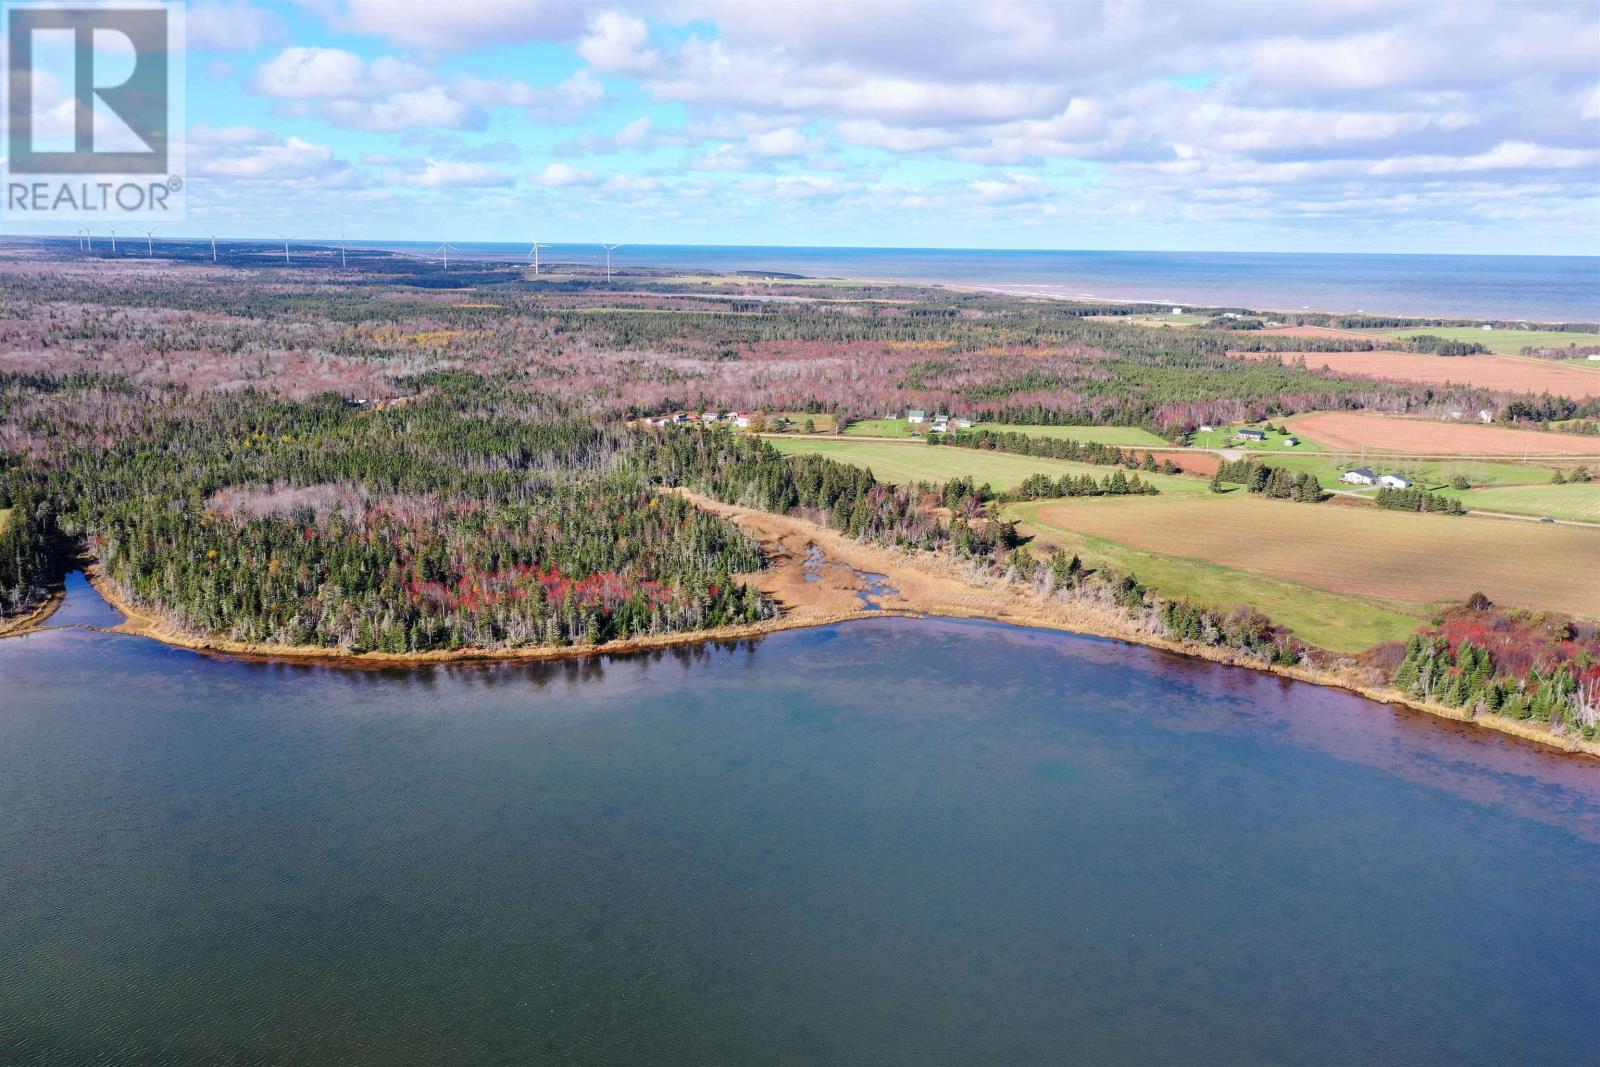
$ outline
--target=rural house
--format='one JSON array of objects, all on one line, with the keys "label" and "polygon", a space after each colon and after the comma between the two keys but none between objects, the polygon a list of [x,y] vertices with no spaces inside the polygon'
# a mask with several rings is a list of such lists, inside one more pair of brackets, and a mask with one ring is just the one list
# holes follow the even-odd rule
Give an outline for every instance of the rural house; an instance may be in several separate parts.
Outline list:
[{"label": "rural house", "polygon": [[1268,435],[1262,430],[1246,428],[1238,431],[1235,435],[1235,439],[1260,442],[1264,442]]},{"label": "rural house", "polygon": [[1376,484],[1378,478],[1370,468],[1357,468],[1343,472],[1341,482],[1352,484],[1371,485]]},{"label": "rural house", "polygon": [[906,422],[913,424],[920,424],[926,421],[926,415],[924,411],[917,409],[912,409],[907,411]]},{"label": "rural house", "polygon": [[1378,480],[1378,484],[1383,488],[1398,489],[1407,489],[1413,486],[1412,481],[1397,473],[1390,473],[1381,476]]},{"label": "rural house", "polygon": [[1297,447],[1301,442],[1296,436],[1289,436],[1284,439],[1282,443],[1284,447]]}]

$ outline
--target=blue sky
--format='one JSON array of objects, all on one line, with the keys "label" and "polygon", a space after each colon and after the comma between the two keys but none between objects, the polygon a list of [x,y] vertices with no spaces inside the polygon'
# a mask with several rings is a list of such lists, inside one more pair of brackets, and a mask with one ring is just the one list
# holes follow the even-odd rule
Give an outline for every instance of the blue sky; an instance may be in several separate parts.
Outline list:
[{"label": "blue sky", "polygon": [[913,3],[902,0],[810,0],[803,4],[686,0],[617,5],[501,0],[312,0],[282,4],[201,1],[188,5],[189,234],[336,236],[342,223],[353,239],[609,241],[613,242],[1304,251],[1600,253],[1600,6],[1583,4],[1277,3]]}]

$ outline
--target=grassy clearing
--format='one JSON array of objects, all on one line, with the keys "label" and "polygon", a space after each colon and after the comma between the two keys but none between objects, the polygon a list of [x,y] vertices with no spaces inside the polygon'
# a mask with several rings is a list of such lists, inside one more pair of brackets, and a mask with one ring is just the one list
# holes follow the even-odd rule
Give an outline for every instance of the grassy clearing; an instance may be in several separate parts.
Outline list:
[{"label": "grassy clearing", "polygon": [[[1442,490],[1443,495],[1453,496],[1470,508],[1593,522],[1600,522],[1600,482],[1549,484],[1476,489],[1462,491],[1450,489]],[[1595,560],[1600,563],[1600,551]]]},{"label": "grassy clearing", "polygon": [[867,419],[850,422],[842,432],[847,436],[890,437],[909,438],[915,428],[903,419]]},{"label": "grassy clearing", "polygon": [[1499,603],[1600,618],[1600,585],[1588,578],[1600,553],[1600,531],[1581,527],[1383,511],[1373,508],[1296,504],[1235,494],[1050,501],[1033,507],[1034,521],[1143,551],[1220,564],[1343,595],[1422,605],[1461,600],[1480,590]]},{"label": "grassy clearing", "polygon": [[1126,447],[1170,447],[1170,443],[1154,433],[1135,427],[1093,426],[1051,426],[995,423],[984,423],[975,425],[974,429],[1006,433],[1019,433],[1034,437],[1078,440],[1086,442],[1095,442]]},{"label": "grassy clearing", "polygon": [[[1263,424],[1220,426],[1210,431],[1196,431],[1191,442],[1193,447],[1212,449],[1241,449],[1253,451],[1281,451],[1286,453],[1299,454],[1322,451],[1321,445],[1298,434],[1286,433],[1279,428],[1269,431],[1265,441],[1240,440],[1236,435],[1242,429],[1261,429]],[[1293,446],[1285,444],[1290,437],[1294,437],[1300,442]]]},{"label": "grassy clearing", "polygon": [[1493,353],[1511,355],[1519,354],[1524,347],[1542,347],[1565,348],[1570,346],[1587,347],[1600,345],[1600,333],[1577,333],[1557,331],[1506,329],[1484,330],[1477,327],[1423,327],[1398,330],[1383,329],[1359,332],[1378,338],[1391,338],[1404,339],[1419,335],[1432,335],[1454,340],[1481,343]]},{"label": "grassy clearing", "polygon": [[[1090,475],[1100,480],[1115,468],[1052,459],[946,446],[931,446],[918,442],[899,443],[798,437],[773,439],[769,442],[786,454],[820,454],[839,461],[868,468],[882,481],[896,483],[915,481],[938,482],[970,476],[980,485],[986,483],[998,491],[1014,488],[1029,476],[1041,472],[1052,477]],[[1164,493],[1193,494],[1209,492],[1206,481],[1192,476],[1140,474]]]},{"label": "grassy clearing", "polygon": [[9,527],[14,509],[10,508],[0,509],[0,533],[4,533]]},{"label": "grassy clearing", "polygon": [[1079,534],[1037,521],[1038,502],[1014,505],[1007,513],[1023,521],[1023,532],[1035,536],[1034,546],[1042,551],[1057,547],[1080,554],[1089,566],[1110,566],[1133,574],[1143,583],[1165,597],[1184,597],[1217,610],[1230,611],[1239,606],[1253,606],[1306,641],[1334,652],[1356,653],[1386,641],[1404,639],[1429,618],[1432,608],[1333,593],[1298,583],[1214,563],[1133,549],[1106,539]]},{"label": "grassy clearing", "polygon": [[1367,466],[1379,473],[1400,473],[1422,487],[1433,489],[1446,486],[1458,475],[1465,476],[1473,486],[1501,486],[1543,484],[1550,480],[1554,469],[1542,466],[1471,460],[1447,460],[1411,459],[1362,461],[1351,458],[1338,459],[1311,454],[1276,456],[1264,460],[1271,466],[1283,467],[1294,472],[1311,472],[1325,489],[1351,489],[1339,480],[1345,470],[1358,466]]},{"label": "grassy clearing", "polygon": [[812,421],[815,433],[837,433],[837,416],[830,414],[814,414],[802,412],[775,412],[767,416],[767,432],[804,433],[807,420]]}]

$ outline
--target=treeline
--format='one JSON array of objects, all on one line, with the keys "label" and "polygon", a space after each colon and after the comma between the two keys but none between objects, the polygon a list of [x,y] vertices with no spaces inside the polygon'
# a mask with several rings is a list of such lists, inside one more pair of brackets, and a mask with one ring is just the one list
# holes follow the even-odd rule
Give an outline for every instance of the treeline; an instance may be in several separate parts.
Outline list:
[{"label": "treeline", "polygon": [[1014,431],[1000,432],[982,429],[928,435],[927,444],[937,446],[943,445],[1043,457],[1099,465],[1117,465],[1150,473],[1178,473],[1179,469],[1169,458],[1158,466],[1151,452],[1125,451],[1118,446],[1096,442],[1087,442],[1074,439],[1036,436]]},{"label": "treeline", "polygon": [[55,563],[51,556],[51,545],[54,538],[54,514],[49,502],[40,498],[35,478],[21,466],[19,457],[0,457],[0,620],[32,609],[45,598]]},{"label": "treeline", "polygon": [[1500,670],[1490,649],[1467,638],[1455,644],[1442,635],[1414,634],[1407,643],[1405,656],[1391,678],[1396,688],[1413,697],[1447,706],[1549,724],[1560,730],[1575,730],[1586,740],[1594,740],[1600,730],[1600,672],[1591,656],[1581,654],[1573,659],[1546,659],[1516,674]]},{"label": "treeline", "polygon": [[1257,459],[1247,458],[1222,462],[1212,480],[1213,491],[1219,491],[1223,483],[1244,485],[1248,492],[1274,499],[1290,500],[1307,503],[1318,503],[1327,498],[1316,477],[1308,472],[1296,473],[1285,468],[1270,466]]},{"label": "treeline", "polygon": [[1418,487],[1404,489],[1380,488],[1375,497],[1376,506],[1386,509],[1454,515],[1463,515],[1468,512],[1458,499],[1442,496]]},{"label": "treeline", "polygon": [[[802,513],[849,536],[911,550],[952,549],[958,555],[991,560],[996,550],[1016,543],[1014,526],[991,519],[983,505],[988,494],[968,479],[953,479],[940,486],[912,484],[893,486],[877,482],[869,470],[814,455],[786,457],[761,439],[719,430],[670,430],[654,435],[653,447],[639,455],[640,470],[664,485],[689,487],[725,502],[783,514]],[[942,507],[951,517],[945,523],[933,509]]]},{"label": "treeline", "polygon": [[1258,611],[1242,606],[1227,613],[1204,607],[1183,598],[1165,599],[1148,590],[1131,574],[1108,567],[1086,568],[1078,556],[1057,549],[1041,561],[1024,546],[1010,553],[1002,570],[1007,580],[1027,584],[1044,597],[1123,612],[1141,630],[1176,642],[1216,648],[1227,648],[1262,663],[1291,664],[1299,662],[1306,651],[1301,644]]},{"label": "treeline", "polygon": [[1007,496],[1011,499],[1026,500],[1061,497],[1142,495],[1157,495],[1159,491],[1156,486],[1140,479],[1137,473],[1128,478],[1120,469],[1097,481],[1090,475],[1073,476],[1069,474],[1054,478],[1042,473],[1028,476],[1017,489]]}]

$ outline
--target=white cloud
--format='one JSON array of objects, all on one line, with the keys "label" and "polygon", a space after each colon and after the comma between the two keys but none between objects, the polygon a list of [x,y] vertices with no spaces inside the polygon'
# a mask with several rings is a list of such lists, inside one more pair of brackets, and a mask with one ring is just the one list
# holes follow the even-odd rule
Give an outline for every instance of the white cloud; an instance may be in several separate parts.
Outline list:
[{"label": "white cloud", "polygon": [[579,29],[589,8],[576,0],[543,0],[533,3],[520,3],[509,0],[450,0],[444,4],[435,0],[348,0],[337,20],[357,33],[379,35],[404,46],[431,51],[447,51],[537,40],[565,40]]},{"label": "white cloud", "polygon": [[819,139],[811,137],[794,128],[784,128],[754,135],[747,140],[746,145],[749,152],[759,157],[772,158],[798,156],[818,152],[826,148],[826,143]]},{"label": "white cloud", "polygon": [[341,126],[367,131],[388,132],[424,128],[464,129],[481,127],[484,121],[481,112],[467,104],[450,96],[442,87],[434,86],[420,91],[400,93],[375,101],[355,100],[331,100],[321,109],[324,116]]},{"label": "white cloud", "polygon": [[586,35],[577,44],[578,54],[595,68],[608,73],[643,73],[654,69],[660,62],[660,54],[647,47],[649,33],[647,25],[642,18],[609,10],[593,18]]},{"label": "white cloud", "polygon": [[198,50],[231,51],[253,51],[262,45],[282,38],[284,31],[278,14],[239,0],[224,0],[217,2],[192,4],[188,7],[185,25],[186,41],[189,47]]},{"label": "white cloud", "polygon": [[331,148],[295,137],[282,140],[267,132],[243,125],[216,130],[200,127],[191,131],[190,142],[191,161],[202,177],[255,181],[299,182],[347,182],[354,177],[350,164],[335,157]]},{"label": "white cloud", "polygon": [[425,169],[420,173],[406,179],[407,184],[421,188],[457,188],[466,187],[477,188],[502,186],[510,184],[511,178],[492,167],[474,163],[451,161],[429,160]]},{"label": "white cloud", "polygon": [[594,172],[573,167],[565,163],[558,162],[547,165],[536,179],[540,184],[551,187],[585,186],[594,184],[597,180]]}]

